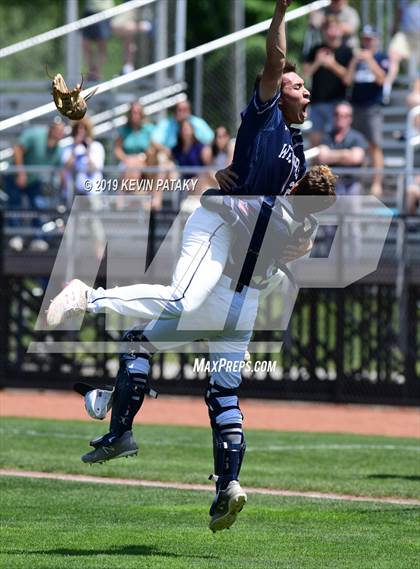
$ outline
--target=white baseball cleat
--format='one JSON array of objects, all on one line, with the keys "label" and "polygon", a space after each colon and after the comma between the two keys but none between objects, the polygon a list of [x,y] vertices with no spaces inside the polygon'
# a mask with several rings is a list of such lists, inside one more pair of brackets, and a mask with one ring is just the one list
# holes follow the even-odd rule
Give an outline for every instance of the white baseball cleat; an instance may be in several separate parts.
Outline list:
[{"label": "white baseball cleat", "polygon": [[91,289],[87,285],[78,279],[74,279],[53,299],[47,311],[46,319],[49,327],[54,328],[61,324],[66,319],[70,317],[86,311],[87,305],[87,292]]},{"label": "white baseball cleat", "polygon": [[209,525],[210,530],[214,533],[225,529],[229,529],[236,520],[238,514],[243,508],[247,500],[247,496],[241,487],[238,481],[235,480],[230,482],[225,490],[221,490],[216,497],[214,502],[210,510],[210,515],[211,517]]}]

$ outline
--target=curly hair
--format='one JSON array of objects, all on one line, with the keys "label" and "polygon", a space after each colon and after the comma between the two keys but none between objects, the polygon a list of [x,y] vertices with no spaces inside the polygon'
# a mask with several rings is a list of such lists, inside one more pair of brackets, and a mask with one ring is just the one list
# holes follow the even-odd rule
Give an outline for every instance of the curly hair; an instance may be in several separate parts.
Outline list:
[{"label": "curly hair", "polygon": [[336,182],[337,178],[328,166],[324,165],[317,165],[311,167],[299,181],[292,192],[293,196],[318,196],[318,200],[307,200],[300,204],[300,208],[305,208],[307,213],[314,213],[330,207],[333,205],[336,199]]},{"label": "curly hair", "polygon": [[335,189],[337,177],[333,173],[329,167],[325,165],[317,165],[311,167],[305,174],[298,183],[296,188],[295,195],[310,196],[335,196]]}]

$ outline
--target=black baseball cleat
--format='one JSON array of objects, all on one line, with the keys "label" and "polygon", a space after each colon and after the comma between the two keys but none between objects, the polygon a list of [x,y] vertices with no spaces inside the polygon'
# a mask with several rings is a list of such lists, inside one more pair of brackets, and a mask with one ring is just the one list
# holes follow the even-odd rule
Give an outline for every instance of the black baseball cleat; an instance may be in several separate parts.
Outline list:
[{"label": "black baseball cleat", "polygon": [[214,533],[221,530],[230,528],[236,520],[238,514],[243,508],[247,500],[247,496],[241,487],[238,481],[234,480],[229,483],[225,490],[220,490],[216,496],[210,509],[210,514],[211,518],[209,524],[210,530]]},{"label": "black baseball cleat", "polygon": [[127,431],[119,437],[112,435],[106,435],[90,442],[96,448],[82,456],[81,459],[84,463],[102,463],[112,459],[131,456],[138,454],[138,446],[133,437],[132,431]]}]

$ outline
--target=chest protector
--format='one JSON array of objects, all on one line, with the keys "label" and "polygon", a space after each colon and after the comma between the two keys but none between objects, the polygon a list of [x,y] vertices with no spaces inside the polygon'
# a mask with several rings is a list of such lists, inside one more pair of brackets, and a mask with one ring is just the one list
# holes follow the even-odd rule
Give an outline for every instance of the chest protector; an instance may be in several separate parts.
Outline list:
[{"label": "chest protector", "polygon": [[[269,277],[274,267],[279,268],[283,270],[285,263],[282,257],[284,248],[289,245],[297,245],[298,238],[309,239],[313,234],[318,224],[315,216],[309,215],[303,219],[299,219],[294,210],[292,204],[286,197],[276,198],[259,196],[245,199],[224,195],[216,190],[210,190],[201,197],[203,206],[217,212],[232,228],[234,238],[225,272],[229,276],[240,274],[238,282],[242,286],[250,285],[252,278],[258,276],[264,279]],[[244,259],[243,243],[250,243]],[[263,252],[259,261],[257,275],[255,271],[261,250]]]}]

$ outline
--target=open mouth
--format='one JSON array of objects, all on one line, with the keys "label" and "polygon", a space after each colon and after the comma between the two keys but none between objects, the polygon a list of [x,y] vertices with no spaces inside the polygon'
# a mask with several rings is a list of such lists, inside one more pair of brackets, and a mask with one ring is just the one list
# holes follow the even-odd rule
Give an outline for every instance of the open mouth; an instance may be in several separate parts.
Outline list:
[{"label": "open mouth", "polygon": [[309,102],[305,104],[304,105],[302,110],[303,114],[303,115],[306,120],[308,113],[307,111],[308,111]]}]

